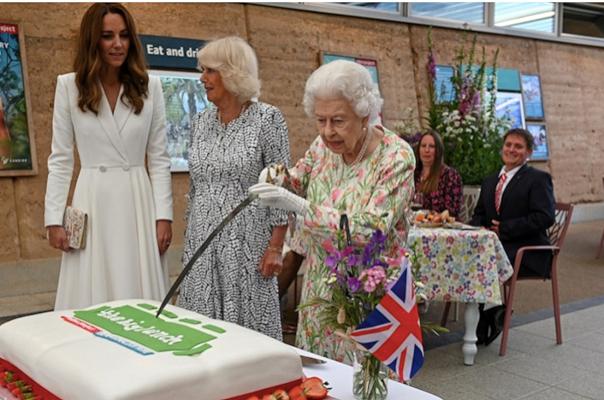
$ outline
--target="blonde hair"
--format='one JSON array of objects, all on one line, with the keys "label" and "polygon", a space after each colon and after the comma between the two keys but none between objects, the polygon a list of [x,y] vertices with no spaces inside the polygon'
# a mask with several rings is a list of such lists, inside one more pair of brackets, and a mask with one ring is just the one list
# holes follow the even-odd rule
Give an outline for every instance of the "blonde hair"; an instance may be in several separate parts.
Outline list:
[{"label": "blonde hair", "polygon": [[344,98],[349,102],[357,116],[361,118],[369,117],[369,124],[373,125],[379,121],[379,113],[383,102],[377,86],[373,81],[370,73],[366,68],[352,61],[338,60],[323,65],[313,72],[306,82],[303,103],[306,114],[310,117],[314,117],[314,106],[316,98]]},{"label": "blonde hair", "polygon": [[220,73],[225,88],[232,94],[236,96],[239,101],[244,102],[259,97],[261,84],[258,75],[258,64],[255,52],[247,42],[239,37],[232,36],[211,41],[200,50],[198,54],[198,64],[200,68],[212,68]]}]

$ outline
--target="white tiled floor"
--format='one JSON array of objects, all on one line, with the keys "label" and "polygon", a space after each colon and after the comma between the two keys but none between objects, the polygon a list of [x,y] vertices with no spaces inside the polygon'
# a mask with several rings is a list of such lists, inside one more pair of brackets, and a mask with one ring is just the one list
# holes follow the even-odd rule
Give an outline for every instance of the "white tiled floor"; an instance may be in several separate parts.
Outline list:
[{"label": "white tiled floor", "polygon": [[604,400],[604,316],[604,304],[562,315],[563,345],[555,345],[554,323],[552,318],[516,327],[511,330],[507,354],[504,358],[498,355],[499,339],[487,347],[480,346],[475,365],[470,367],[463,365],[459,343],[437,348],[426,352],[425,365],[413,382],[414,386],[439,396],[446,400],[489,400],[493,399],[510,400],[516,399],[531,400],[574,400],[585,399]]}]

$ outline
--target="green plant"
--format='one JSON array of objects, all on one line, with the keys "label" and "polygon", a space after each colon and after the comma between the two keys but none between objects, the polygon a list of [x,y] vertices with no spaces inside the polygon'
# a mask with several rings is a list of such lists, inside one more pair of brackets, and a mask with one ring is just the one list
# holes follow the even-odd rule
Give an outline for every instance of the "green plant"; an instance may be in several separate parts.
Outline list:
[{"label": "green plant", "polygon": [[436,64],[430,30],[428,36],[428,55],[427,66],[429,77],[429,85],[428,89],[430,105],[427,117],[428,126],[441,134],[445,147],[445,162],[459,171],[464,183],[470,185],[481,184],[484,177],[498,170],[501,164],[499,152],[502,144],[502,133],[511,125],[507,119],[496,117],[497,68],[498,49],[494,54],[491,65],[487,68],[486,55],[484,46],[479,60],[476,59],[476,35],[474,35],[469,50],[466,50],[466,39],[457,51],[451,79],[453,94],[451,100],[443,100],[444,94],[443,88],[435,88]]}]

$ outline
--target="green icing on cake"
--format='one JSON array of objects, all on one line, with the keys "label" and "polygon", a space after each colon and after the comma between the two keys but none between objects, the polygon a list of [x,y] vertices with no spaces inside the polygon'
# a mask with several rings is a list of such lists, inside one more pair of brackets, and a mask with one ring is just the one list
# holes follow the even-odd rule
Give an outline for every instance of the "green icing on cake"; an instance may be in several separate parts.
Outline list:
[{"label": "green icing on cake", "polygon": [[179,317],[174,313],[167,310],[162,310],[161,315],[165,316],[165,317],[173,319],[174,319]]},{"label": "green icing on cake", "polygon": [[217,333],[225,333],[226,331],[224,329],[214,325],[210,324],[207,324],[202,326],[205,329],[207,329]]},{"label": "green icing on cake", "polygon": [[211,347],[209,344],[205,343],[200,346],[192,349],[190,350],[182,351],[178,351],[174,352],[174,355],[181,356],[191,356],[200,354]]},{"label": "green icing on cake", "polygon": [[187,318],[181,318],[183,319],[179,319],[179,322],[195,325],[201,324],[201,321]]},{"label": "green icing on cake", "polygon": [[145,303],[140,303],[136,305],[138,306],[138,307],[149,310],[153,310],[157,309],[157,307],[153,305]]},{"label": "green icing on cake", "polygon": [[[115,335],[139,344],[157,352],[172,351],[174,355],[196,355],[211,348],[210,341],[216,339],[216,333],[225,333],[224,329],[208,324],[201,327],[208,332],[172,321],[168,321],[157,318],[152,314],[135,307],[128,305],[112,307],[104,305],[94,309],[75,311],[74,314],[77,318],[102,329]],[[170,313],[175,317],[176,318],[176,314]]]}]

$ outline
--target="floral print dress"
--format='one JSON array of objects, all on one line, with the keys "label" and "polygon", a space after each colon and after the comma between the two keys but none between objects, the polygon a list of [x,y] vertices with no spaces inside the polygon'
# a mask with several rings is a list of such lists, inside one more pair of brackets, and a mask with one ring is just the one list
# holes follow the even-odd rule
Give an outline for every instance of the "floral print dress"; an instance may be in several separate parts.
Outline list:
[{"label": "floral print dress", "polygon": [[[320,137],[316,138],[305,155],[290,171],[292,188],[311,202],[306,216],[298,218],[295,231],[289,244],[294,250],[306,255],[302,267],[305,272],[301,298],[301,304],[317,296],[330,298],[329,288],[326,282],[329,271],[324,262],[326,255],[323,243],[326,239],[332,239],[339,228],[340,216],[344,213],[348,215],[352,240],[357,243],[366,243],[377,228],[388,234],[387,252],[394,253],[405,245],[408,228],[406,213],[413,191],[413,173],[415,166],[415,158],[409,145],[390,131],[386,129],[380,143],[369,157],[357,164],[350,166],[344,163],[342,157],[326,148]],[[318,318],[318,309],[307,307],[300,311],[295,344],[301,348],[326,357],[351,364],[352,360],[349,343],[329,330],[322,328]]]},{"label": "floral print dress", "polygon": [[[441,212],[445,210],[449,211],[450,215],[457,217],[460,216],[463,197],[462,180],[460,175],[454,168],[444,165],[440,174],[437,190],[430,193],[424,194],[422,204],[423,209]],[[421,181],[421,172],[418,168],[415,173],[415,187],[419,189]]]},{"label": "floral print dress", "polygon": [[[248,196],[248,188],[257,182],[260,173],[264,167],[277,163],[288,165],[290,156],[287,125],[282,114],[276,107],[260,102],[253,103],[237,117],[225,126],[219,122],[216,107],[211,107],[196,115],[193,124],[191,143],[189,153],[190,187],[188,197],[183,263],[187,263],[206,238],[235,207]],[[212,318],[235,323],[280,340],[282,336],[276,277],[264,278],[259,271],[260,262],[270,239],[273,227],[287,224],[287,215],[285,211],[263,207],[254,202],[240,213],[217,235],[197,261],[183,282],[178,302],[180,306]]]}]

